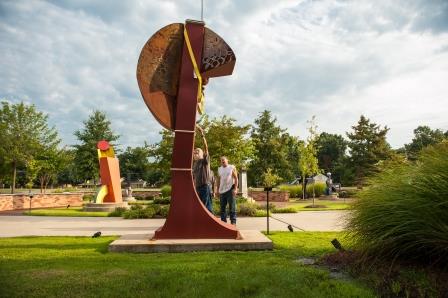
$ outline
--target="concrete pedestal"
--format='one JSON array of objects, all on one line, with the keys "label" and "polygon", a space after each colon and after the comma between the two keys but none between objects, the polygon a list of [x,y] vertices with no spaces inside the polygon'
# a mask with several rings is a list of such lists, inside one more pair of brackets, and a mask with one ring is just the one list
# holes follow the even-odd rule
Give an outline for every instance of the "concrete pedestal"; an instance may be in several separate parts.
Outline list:
[{"label": "concrete pedestal", "polygon": [[260,232],[253,230],[240,230],[241,239],[164,239],[152,240],[154,233],[124,235],[119,239],[112,242],[109,246],[109,252],[116,252],[151,253],[168,252],[180,252],[203,251],[227,251],[234,250],[239,251],[262,250],[273,250],[273,242]]},{"label": "concrete pedestal", "polygon": [[115,210],[115,208],[120,207],[125,208],[129,208],[129,206],[127,202],[123,202],[121,203],[88,203],[84,205],[83,211],[96,212],[111,212]]}]

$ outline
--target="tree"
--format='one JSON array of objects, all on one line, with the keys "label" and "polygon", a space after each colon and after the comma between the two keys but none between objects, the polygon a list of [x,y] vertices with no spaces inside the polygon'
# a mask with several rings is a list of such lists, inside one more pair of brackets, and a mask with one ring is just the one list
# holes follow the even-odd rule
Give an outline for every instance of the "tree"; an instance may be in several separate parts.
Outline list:
[{"label": "tree", "polygon": [[418,126],[414,131],[414,137],[411,143],[404,145],[405,152],[409,160],[416,160],[420,151],[424,148],[430,145],[434,145],[439,143],[447,137],[446,135],[448,131],[444,134],[442,130],[438,129],[433,130],[428,126]]},{"label": "tree", "polygon": [[343,162],[347,148],[347,141],[340,135],[323,132],[317,137],[316,144],[317,156],[319,163],[319,167],[326,172],[331,172],[334,180],[340,181],[341,175],[339,171],[340,167],[339,167]]},{"label": "tree", "polygon": [[79,177],[84,180],[93,179],[94,184],[99,174],[98,157],[96,145],[99,140],[107,140],[113,147],[115,141],[119,140],[119,136],[114,133],[111,128],[111,123],[107,118],[105,113],[97,110],[95,110],[84,123],[84,130],[77,130],[74,134],[80,142],[80,144],[72,146],[75,148],[75,161]]},{"label": "tree", "polygon": [[151,164],[151,178],[150,180],[151,184],[161,184],[168,183],[171,178],[170,172],[172,153],[173,152],[174,134],[171,130],[165,130],[160,131],[162,138],[160,142],[150,146],[151,154],[154,160]]},{"label": "tree", "polygon": [[40,192],[45,194],[48,184],[51,182],[56,182],[58,173],[66,167],[70,161],[70,156],[65,155],[66,149],[59,149],[55,146],[45,148],[37,157],[36,160],[38,170],[36,175],[39,181],[40,187]]},{"label": "tree", "polygon": [[[309,133],[309,137],[305,143],[301,143],[299,147],[300,158],[298,163],[300,172],[302,176],[302,184],[304,187],[302,187],[302,198],[305,199],[305,182],[306,177],[314,175],[318,173],[319,169],[317,155],[316,142],[318,137],[317,132],[317,126],[315,122],[315,117],[314,115],[310,121],[308,121],[309,125],[308,129]],[[314,204],[314,194],[313,196],[313,206]]]},{"label": "tree", "polygon": [[[288,160],[288,155],[293,153],[293,154],[297,155],[298,140],[296,139],[292,140],[291,137],[286,135],[286,130],[277,125],[277,119],[271,115],[270,111],[264,110],[256,120],[251,132],[251,137],[254,148],[254,157],[249,166],[248,178],[251,185],[262,185],[261,175],[269,168],[271,169],[273,174],[277,175],[283,179],[284,181],[295,177],[293,162],[295,161]],[[288,149],[288,144],[292,146]]]},{"label": "tree", "polygon": [[42,113],[36,110],[35,105],[27,105],[22,102],[17,104],[10,104],[7,102],[2,102],[0,112],[0,155],[3,156],[5,162],[10,165],[12,171],[11,192],[14,193],[15,189],[17,171],[18,167],[23,167],[30,164],[39,151],[48,146],[57,146],[60,142],[56,129],[48,126],[48,115]]},{"label": "tree", "polygon": [[141,147],[134,147],[136,148],[127,147],[125,151],[118,156],[120,163],[120,167],[121,177],[126,177],[127,181],[139,179],[148,180],[148,174],[151,165],[149,160],[151,153],[150,146],[146,143]]},{"label": "tree", "polygon": [[[203,128],[208,146],[210,157],[211,169],[217,169],[220,165],[220,156],[226,156],[231,163],[236,166],[237,169],[246,168],[248,160],[250,160],[253,156],[253,145],[251,141],[247,136],[251,126],[249,125],[236,125],[236,120],[225,115],[220,118],[215,118],[211,120],[205,117],[201,126]],[[203,141],[201,135],[197,133],[195,140],[195,147],[204,148]]]},{"label": "tree", "polygon": [[375,172],[375,167],[378,162],[389,158],[391,154],[390,146],[386,140],[386,135],[389,130],[386,125],[383,129],[379,125],[369,122],[371,121],[362,114],[356,126],[352,126],[353,132],[346,134],[349,139],[348,146],[350,150],[350,162],[354,170],[355,178],[357,185],[362,187],[365,177]]}]

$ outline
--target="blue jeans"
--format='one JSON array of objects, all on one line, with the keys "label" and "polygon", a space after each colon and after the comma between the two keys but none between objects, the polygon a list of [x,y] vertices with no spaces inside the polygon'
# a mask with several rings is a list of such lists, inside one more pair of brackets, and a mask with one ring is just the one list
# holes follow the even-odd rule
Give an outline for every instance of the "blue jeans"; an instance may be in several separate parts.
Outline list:
[{"label": "blue jeans", "polygon": [[200,199],[207,209],[213,214],[213,210],[211,196],[211,190],[210,185],[206,184],[195,188],[197,189],[196,190]]},{"label": "blue jeans", "polygon": [[220,211],[221,219],[223,222],[227,222],[227,215],[226,211],[227,203],[229,206],[230,220],[232,224],[236,224],[236,202],[232,192],[233,190],[232,189],[224,193],[220,194]]}]

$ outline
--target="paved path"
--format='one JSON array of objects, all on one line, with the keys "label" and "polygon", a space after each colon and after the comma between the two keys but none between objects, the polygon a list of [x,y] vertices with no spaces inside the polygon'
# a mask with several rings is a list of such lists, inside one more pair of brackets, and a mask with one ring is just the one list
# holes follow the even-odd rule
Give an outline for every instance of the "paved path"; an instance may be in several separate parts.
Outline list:
[{"label": "paved path", "polygon": [[[164,219],[148,219],[126,220],[121,218],[105,217],[56,217],[34,216],[0,216],[0,237],[29,236],[89,236],[97,231],[101,231],[103,235],[139,234],[155,230],[164,223]],[[343,229],[344,216],[348,213],[344,211],[308,211],[292,214],[273,214],[274,217],[289,223],[306,231],[339,231]],[[244,230],[255,230],[266,231],[266,218],[243,217],[238,219],[237,228]],[[272,218],[270,220],[270,231],[287,231],[287,225]]]}]

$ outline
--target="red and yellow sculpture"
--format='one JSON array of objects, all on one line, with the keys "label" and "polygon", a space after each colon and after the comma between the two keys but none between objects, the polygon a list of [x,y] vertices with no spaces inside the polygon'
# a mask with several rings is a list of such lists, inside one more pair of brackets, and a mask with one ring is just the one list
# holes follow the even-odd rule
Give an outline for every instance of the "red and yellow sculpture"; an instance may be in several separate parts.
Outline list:
[{"label": "red and yellow sculpture", "polygon": [[122,197],[121,182],[119,166],[119,161],[115,156],[114,151],[111,145],[105,140],[102,140],[97,143],[97,148],[100,170],[101,186],[96,198],[95,203],[99,204],[104,203],[123,203]]},{"label": "red and yellow sculpture", "polygon": [[171,179],[172,189],[170,210],[164,225],[155,232],[154,239],[196,239],[200,238],[235,239],[240,237],[239,233],[234,226],[223,222],[213,216],[200,201],[193,184],[192,171],[192,155],[193,151],[197,112],[203,113],[203,85],[209,78],[223,76],[232,74],[236,59],[232,50],[221,37],[205,26],[204,22],[187,20],[185,24],[178,23],[169,25],[156,32],[146,43],[141,52],[137,68],[137,78],[140,90],[144,100],[150,111],[163,127],[174,131],[175,135],[171,167]]}]

